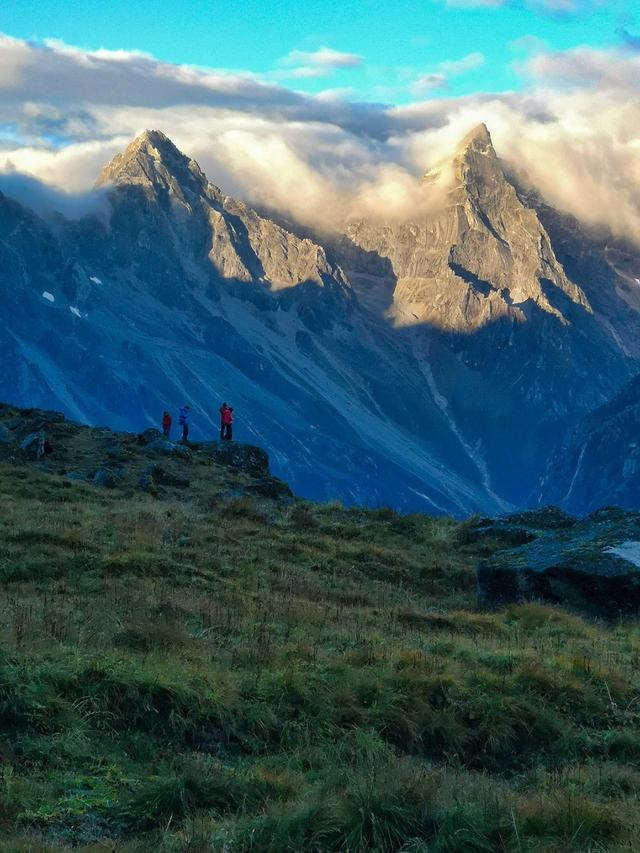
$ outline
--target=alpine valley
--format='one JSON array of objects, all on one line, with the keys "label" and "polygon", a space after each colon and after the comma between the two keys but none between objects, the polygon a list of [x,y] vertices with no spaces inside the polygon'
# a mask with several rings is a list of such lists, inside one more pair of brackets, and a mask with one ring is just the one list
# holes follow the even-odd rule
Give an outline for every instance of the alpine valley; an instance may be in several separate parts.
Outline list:
[{"label": "alpine valley", "polygon": [[581,512],[622,494],[626,506],[640,507],[634,466],[620,460],[601,473],[608,446],[601,436],[611,420],[624,432],[638,394],[632,378],[640,372],[640,250],[606,235],[593,233],[520,184],[496,155],[487,127],[481,125],[470,132],[446,161],[428,172],[422,182],[425,194],[442,173],[449,175],[445,198],[437,208],[401,222],[348,221],[327,238],[281,223],[226,195],[160,131],[145,131],[105,167],[97,180],[108,198],[106,213],[74,220],[42,216],[0,193],[0,399],[22,406],[58,409],[77,421],[136,431],[157,424],[163,409],[191,403],[193,438],[211,436],[217,429],[217,408],[225,398],[235,406],[237,439],[266,448],[274,471],[301,496],[462,516],[477,512],[493,514],[548,500]]}]

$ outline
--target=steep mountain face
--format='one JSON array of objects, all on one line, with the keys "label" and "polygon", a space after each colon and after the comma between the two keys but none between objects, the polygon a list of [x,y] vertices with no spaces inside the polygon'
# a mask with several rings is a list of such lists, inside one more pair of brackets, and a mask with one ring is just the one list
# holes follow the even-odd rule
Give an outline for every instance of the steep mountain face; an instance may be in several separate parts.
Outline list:
[{"label": "steep mountain face", "polygon": [[[521,204],[514,187],[506,178],[485,125],[473,130],[462,142],[452,161],[453,185],[441,210],[419,221],[380,226],[362,222],[350,223],[345,234],[356,246],[390,260],[390,272],[395,280],[391,313],[399,324],[425,323],[440,329],[467,333],[502,318],[518,321],[526,321],[528,309],[537,308],[564,322],[562,311],[553,304],[555,292],[588,312],[589,303],[581,289],[567,278],[552,249],[549,239],[534,210]],[[359,270],[347,265],[357,278]]]},{"label": "steep mountain face", "polygon": [[579,515],[590,513],[601,506],[618,506],[629,509],[640,508],[640,375],[634,379],[611,401],[587,415],[581,423],[560,442],[532,498],[539,502],[553,500]]},{"label": "steep mountain face", "polygon": [[137,431],[156,423],[163,409],[191,402],[193,438],[209,437],[217,431],[217,409],[224,398],[236,407],[235,437],[267,448],[275,470],[299,495],[462,515],[478,511],[493,513],[552,494],[555,480],[547,475],[547,461],[560,440],[640,370],[640,301],[633,281],[634,259],[619,247],[600,244],[509,178],[495,151],[484,125],[467,136],[445,167],[454,178],[441,207],[405,223],[350,223],[346,234],[326,248],[225,195],[159,131],[146,131],[102,170],[97,183],[107,189],[108,209],[103,217],[45,220],[0,194],[0,397],[19,405],[60,409],[77,420]]},{"label": "steep mountain face", "polygon": [[45,222],[8,198],[0,197],[0,344],[3,350],[0,396],[14,403],[59,409],[81,421],[137,430],[158,422],[162,409],[192,403],[192,435],[198,439],[216,434],[219,403],[225,398],[235,405],[237,439],[268,447],[275,472],[289,481],[297,494],[460,514],[503,506],[486,488],[477,469],[461,451],[459,441],[431,393],[411,349],[361,307],[346,278],[317,242],[296,236],[224,194],[160,132],[146,132],[104,168],[98,183],[109,187],[108,217]]},{"label": "steep mountain face", "polygon": [[592,281],[590,268],[573,264],[570,275],[558,256],[541,212],[507,175],[494,149],[487,128],[482,124],[467,136],[447,166],[454,179],[442,207],[411,222],[379,224],[352,222],[336,251],[360,298],[380,314],[388,317],[420,363],[430,387],[469,458],[484,472],[487,487],[513,504],[526,504],[558,439],[587,412],[602,404],[638,370],[639,306],[620,298],[615,281]]}]

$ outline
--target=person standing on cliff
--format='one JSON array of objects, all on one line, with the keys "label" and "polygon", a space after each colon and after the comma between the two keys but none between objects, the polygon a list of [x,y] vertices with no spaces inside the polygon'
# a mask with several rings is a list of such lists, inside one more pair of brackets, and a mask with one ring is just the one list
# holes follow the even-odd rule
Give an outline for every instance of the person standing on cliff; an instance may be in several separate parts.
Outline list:
[{"label": "person standing on cliff", "polygon": [[189,424],[189,419],[190,405],[185,405],[180,408],[179,413],[179,423],[182,429],[182,436],[181,440],[183,444],[188,444]]},{"label": "person standing on cliff", "polygon": [[170,435],[172,423],[172,418],[170,413],[166,409],[163,413],[162,422],[162,429],[164,437],[168,439],[170,438]]},{"label": "person standing on cliff", "polygon": [[232,440],[233,408],[229,406],[225,401],[220,408],[220,440]]}]

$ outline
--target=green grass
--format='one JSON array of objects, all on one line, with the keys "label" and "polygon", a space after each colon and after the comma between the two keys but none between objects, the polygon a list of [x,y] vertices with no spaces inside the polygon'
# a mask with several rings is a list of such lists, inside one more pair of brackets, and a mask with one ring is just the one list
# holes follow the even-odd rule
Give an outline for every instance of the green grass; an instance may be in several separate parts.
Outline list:
[{"label": "green grass", "polygon": [[[578,851],[635,850],[640,836],[640,630],[634,621],[606,626],[536,602],[485,613],[476,606],[474,564],[500,542],[470,542],[468,523],[302,502],[289,505],[236,493],[249,481],[200,459],[161,461],[176,476],[187,466],[191,488],[146,495],[131,486],[147,459],[131,446],[130,478],[114,490],[94,488],[33,467],[0,465],[0,850],[235,851]],[[91,450],[90,436],[73,433],[78,460]]]}]

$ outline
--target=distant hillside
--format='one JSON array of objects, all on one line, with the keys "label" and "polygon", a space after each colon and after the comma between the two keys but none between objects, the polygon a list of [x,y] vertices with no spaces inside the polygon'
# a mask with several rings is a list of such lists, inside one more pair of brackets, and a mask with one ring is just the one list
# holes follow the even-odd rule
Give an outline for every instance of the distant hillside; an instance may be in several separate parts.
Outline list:
[{"label": "distant hillside", "polygon": [[[597,851],[633,849],[640,832],[638,625],[633,621],[607,626],[538,602],[482,612],[476,598],[475,564],[509,543],[526,514],[497,526],[476,518],[466,521],[299,501],[270,472],[262,449],[211,443],[185,449],[150,434],[126,434],[68,424],[55,413],[2,407],[0,418],[0,851],[200,851],[352,851],[356,853],[403,851]],[[549,513],[554,525],[567,526],[561,513]]]},{"label": "distant hillside", "polygon": [[640,506],[640,377],[636,377],[606,404],[592,412],[557,445],[549,461],[549,467],[540,491],[544,497],[564,506],[571,512],[582,514],[590,512],[602,505],[615,505],[634,510]]}]

